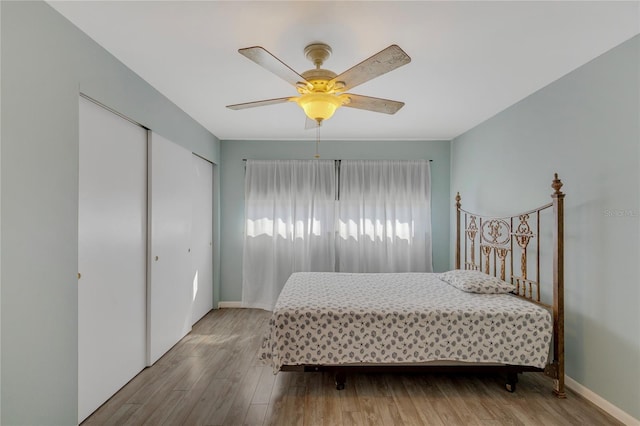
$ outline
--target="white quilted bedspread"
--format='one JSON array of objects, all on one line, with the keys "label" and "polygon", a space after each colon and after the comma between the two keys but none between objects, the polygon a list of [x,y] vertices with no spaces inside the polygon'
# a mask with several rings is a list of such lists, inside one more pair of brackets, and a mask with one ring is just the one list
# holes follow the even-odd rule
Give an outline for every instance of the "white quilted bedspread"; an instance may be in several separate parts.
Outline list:
[{"label": "white quilted bedspread", "polygon": [[369,363],[377,364],[416,363],[432,361],[458,361],[478,363],[495,363],[530,366],[542,368],[546,365],[552,336],[552,321],[550,312],[530,302],[508,294],[477,294],[463,292],[438,279],[437,274],[423,273],[380,274],[318,273],[294,273],[286,283],[277,302],[259,354],[260,358],[277,370],[283,365],[327,365]]}]

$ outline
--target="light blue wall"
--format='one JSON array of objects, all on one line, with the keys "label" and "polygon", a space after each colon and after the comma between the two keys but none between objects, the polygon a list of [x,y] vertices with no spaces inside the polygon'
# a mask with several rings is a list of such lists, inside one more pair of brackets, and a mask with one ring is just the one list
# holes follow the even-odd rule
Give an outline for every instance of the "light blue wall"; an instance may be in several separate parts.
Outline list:
[{"label": "light blue wall", "polygon": [[640,253],[639,249],[640,233],[640,35],[553,83],[452,141],[451,197],[460,190],[465,207],[472,210],[500,214],[533,207],[550,201],[552,174],[558,171],[565,184],[565,237],[566,369],[567,375],[634,417],[640,420]]},{"label": "light blue wall", "polygon": [[71,425],[77,422],[77,348],[78,174],[78,118],[79,92],[84,93],[216,163],[220,160],[219,142],[215,137],[43,2],[21,2],[1,1],[1,76],[2,108],[0,193],[1,197],[1,310],[2,362],[1,369],[2,425]]},{"label": "light blue wall", "polygon": [[[222,186],[221,190],[222,216],[223,227],[221,237],[222,251],[221,301],[240,301],[242,293],[242,253],[244,206],[244,159],[312,159],[315,152],[315,141],[250,141],[222,140],[221,145],[222,160],[221,173]],[[337,159],[431,159],[432,197],[433,258],[434,270],[441,271],[448,269],[449,237],[449,201],[450,147],[448,141],[320,141],[320,153],[322,158]]]}]

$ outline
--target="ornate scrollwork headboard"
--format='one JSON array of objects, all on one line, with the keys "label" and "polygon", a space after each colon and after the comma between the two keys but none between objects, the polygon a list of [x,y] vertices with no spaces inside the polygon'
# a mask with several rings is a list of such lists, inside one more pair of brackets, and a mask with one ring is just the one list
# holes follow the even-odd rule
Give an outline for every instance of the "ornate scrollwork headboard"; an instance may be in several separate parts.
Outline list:
[{"label": "ornate scrollwork headboard", "polygon": [[[551,186],[555,191],[551,194],[552,202],[532,210],[506,217],[490,217],[477,214],[462,209],[460,193],[456,194],[456,234],[455,265],[456,269],[465,269],[478,270],[497,277],[515,285],[514,294],[550,309],[553,313],[554,325],[554,360],[548,367],[548,374],[556,379],[556,393],[560,396],[564,395],[564,266],[563,246],[564,200],[565,194],[560,191],[563,185],[556,172]],[[546,263],[551,257],[552,263],[550,273],[552,287],[551,302],[547,302],[542,296],[546,282],[541,282],[541,259]],[[551,254],[544,250],[540,240],[550,237]],[[551,225],[546,221],[542,224],[541,217],[547,213],[551,213]]]},{"label": "ornate scrollwork headboard", "polygon": [[[541,254],[540,216],[543,211],[552,207],[552,202],[543,207],[513,216],[496,218],[482,216],[459,209],[459,213],[462,217],[464,236],[462,251],[463,262],[458,266],[464,269],[478,270],[515,284],[517,294],[528,299],[541,303],[539,259]],[[535,265],[530,265],[532,257],[535,261]]]}]

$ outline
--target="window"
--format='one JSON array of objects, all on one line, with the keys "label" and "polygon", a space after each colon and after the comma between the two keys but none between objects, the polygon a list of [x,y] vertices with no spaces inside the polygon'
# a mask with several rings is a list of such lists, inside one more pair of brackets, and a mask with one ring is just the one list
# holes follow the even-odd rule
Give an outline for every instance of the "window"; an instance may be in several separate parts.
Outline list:
[{"label": "window", "polygon": [[282,287],[292,272],[302,271],[379,272],[423,272],[432,270],[431,251],[430,187],[429,164],[427,160],[342,160],[278,160],[274,161],[248,160],[245,178],[245,235],[243,261],[243,306],[272,309]]}]

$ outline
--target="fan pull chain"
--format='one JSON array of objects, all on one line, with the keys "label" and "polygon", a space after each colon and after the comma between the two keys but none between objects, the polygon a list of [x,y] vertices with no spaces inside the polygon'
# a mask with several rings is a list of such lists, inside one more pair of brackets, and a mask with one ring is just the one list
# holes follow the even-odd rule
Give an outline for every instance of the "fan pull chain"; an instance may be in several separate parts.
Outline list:
[{"label": "fan pull chain", "polygon": [[315,158],[317,159],[320,158],[319,152],[320,132],[320,122],[318,121],[316,129],[316,151],[314,157]]}]

